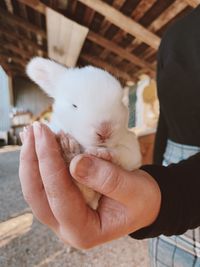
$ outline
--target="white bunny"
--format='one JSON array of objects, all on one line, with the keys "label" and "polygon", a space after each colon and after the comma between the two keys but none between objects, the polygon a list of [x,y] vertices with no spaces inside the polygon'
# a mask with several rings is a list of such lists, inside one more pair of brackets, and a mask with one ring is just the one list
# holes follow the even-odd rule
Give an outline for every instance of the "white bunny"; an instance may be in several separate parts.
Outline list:
[{"label": "white bunny", "polygon": [[[54,99],[52,118],[50,124],[52,130],[57,133],[62,130],[59,135],[62,148],[68,152],[65,153],[66,159],[70,155],[68,159],[69,160],[78,153],[89,153],[107,160],[110,160],[119,165],[123,168],[130,171],[139,167],[141,163],[141,155],[139,145],[136,137],[133,132],[128,130],[128,101],[127,96],[124,96],[123,90],[120,84],[112,75],[105,71],[96,67],[88,66],[81,68],[67,68],[50,60],[37,57],[31,60],[27,66],[27,75],[44,90],[48,95]],[[93,208],[97,208],[100,195],[96,192],[78,183],[77,183],[87,203]]]}]

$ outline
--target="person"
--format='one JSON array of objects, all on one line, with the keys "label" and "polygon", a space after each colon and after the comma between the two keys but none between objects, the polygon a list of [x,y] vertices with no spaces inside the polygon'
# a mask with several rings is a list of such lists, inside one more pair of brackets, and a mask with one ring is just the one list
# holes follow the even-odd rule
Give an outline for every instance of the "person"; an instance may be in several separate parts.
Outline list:
[{"label": "person", "polygon": [[[70,164],[70,172],[68,172],[55,136],[46,125],[36,122],[20,135],[23,143],[20,155],[19,175],[24,197],[38,220],[52,229],[61,240],[77,248],[89,248],[129,234],[134,238],[140,239],[157,236],[162,233],[167,235],[184,233],[187,229],[200,225],[199,203],[200,199],[199,188],[200,182],[199,178],[200,172],[200,153],[178,164],[174,164],[168,167],[156,165],[143,166],[141,169],[130,172],[126,171],[111,163],[95,157],[81,154],[75,157]],[[78,181],[103,194],[96,212],[86,205],[81,194],[71,179],[71,175]]]},{"label": "person", "polygon": [[[200,107],[199,102],[200,90],[200,80],[199,76],[200,66],[200,32],[197,25],[200,25],[200,6],[184,17],[178,20],[169,27],[165,33],[162,39],[158,54],[157,82],[158,88],[158,93],[160,105],[160,114],[156,138],[154,156],[154,163],[158,164],[162,164],[166,166],[172,163],[176,163],[200,152]],[[162,236],[150,240],[149,245],[150,260],[152,267],[171,266],[175,267],[184,266],[200,266],[200,228],[187,231],[184,235],[178,236],[174,235],[170,237]]]},{"label": "person", "polygon": [[[161,235],[183,234],[187,229],[191,229],[200,225],[200,212],[198,204],[200,200],[199,188],[200,184],[200,152],[188,159],[169,166],[151,165],[143,166],[138,170],[131,172],[126,171],[111,163],[88,155],[77,155],[70,164],[70,171],[66,170],[55,135],[46,126],[39,123],[35,123],[21,134],[23,143],[20,156],[20,163],[19,174],[23,193],[34,214],[40,221],[48,226],[65,242],[79,248],[88,248],[129,234],[134,238],[140,239],[153,237]],[[80,193],[73,182],[71,177],[103,194],[97,211],[90,209],[85,203]],[[183,79],[188,77],[183,75]]]}]

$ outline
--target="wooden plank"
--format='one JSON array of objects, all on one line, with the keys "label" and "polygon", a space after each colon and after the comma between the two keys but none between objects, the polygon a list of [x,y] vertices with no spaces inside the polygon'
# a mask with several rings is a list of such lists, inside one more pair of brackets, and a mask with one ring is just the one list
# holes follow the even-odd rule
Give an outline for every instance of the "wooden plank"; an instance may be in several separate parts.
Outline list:
[{"label": "wooden plank", "polygon": [[[113,52],[119,56],[126,59],[136,65],[144,68],[148,68],[151,72],[153,75],[155,70],[147,63],[136,56],[135,56],[122,48],[121,47],[116,45],[112,42],[101,36],[90,31],[87,37],[90,40],[102,46],[108,50]],[[144,7],[144,3],[142,6],[146,11],[152,5],[154,0],[150,0],[151,3],[145,6]],[[114,3],[115,4],[120,8],[124,2],[120,0],[120,2],[116,0]],[[109,21],[105,20],[104,20],[106,23],[106,28],[108,28],[111,24]],[[37,11],[40,12],[40,11],[37,6],[35,4],[33,8]],[[25,3],[26,5],[31,6],[30,3],[31,1],[27,0],[29,1],[25,1]],[[94,10],[92,14],[93,16],[94,12]],[[106,50],[106,55],[108,54]]]},{"label": "wooden plank", "polygon": [[10,66],[5,62],[1,56],[0,54],[0,67],[1,65],[4,71],[5,71],[7,75],[11,75],[12,74],[11,71]]},{"label": "wooden plank", "polygon": [[[183,1],[181,0],[177,0],[166,9],[149,25],[148,30],[155,32],[157,31],[165,25],[168,21],[172,19],[185,8],[186,8],[187,4]],[[127,49],[128,51],[132,51],[137,48],[136,47],[142,43],[142,42],[138,40],[134,40],[129,46]]]},{"label": "wooden plank", "polygon": [[159,16],[154,20],[148,28],[150,30],[154,32],[155,32],[161,28],[166,24],[184,9],[187,7],[187,3],[181,0],[177,0],[172,4]]},{"label": "wooden plank", "polygon": [[113,7],[119,10],[124,4],[126,1],[127,0],[114,0],[114,2],[112,4]]},{"label": "wooden plank", "polygon": [[200,0],[185,0],[189,5],[195,8],[196,7],[200,4]]},{"label": "wooden plank", "polygon": [[146,29],[138,23],[134,21],[117,10],[109,5],[100,0],[77,0],[80,2],[87,6],[88,6],[93,9],[97,12],[106,17],[108,20],[121,29],[137,38],[141,41],[147,44],[155,49],[157,49],[160,43],[160,38],[148,30]]},{"label": "wooden plank", "polygon": [[85,24],[83,24],[89,27],[92,21],[95,14],[95,11],[90,9],[91,8],[86,8],[86,11],[85,11],[83,20]]},{"label": "wooden plank", "polygon": [[[103,36],[105,33],[112,24],[112,23],[105,18],[104,19],[101,24],[100,34],[101,33]],[[123,5],[126,1],[127,0],[114,0],[112,4],[113,7],[119,10]]]},{"label": "wooden plank", "polygon": [[150,69],[150,71],[154,72],[154,70],[151,65],[144,61],[138,57],[128,52],[119,46],[115,44],[103,37],[91,31],[88,34],[87,38],[92,41],[102,46],[112,52],[118,55],[122,58],[126,59],[134,64],[138,66],[143,67]]},{"label": "wooden plank", "polygon": [[[136,21],[138,21],[145,13],[154,3],[157,0],[151,0],[147,1],[145,0],[141,0],[134,10],[133,11],[131,15],[132,18]],[[119,30],[114,36],[112,39],[112,41],[115,41],[115,43],[121,42],[120,41],[126,34],[123,30]],[[103,50],[105,51],[101,54],[101,58],[105,60],[108,55],[108,51],[107,50]],[[104,29],[102,34],[104,34],[105,30],[106,30],[110,27],[111,23],[109,22],[108,25],[106,25],[105,29]],[[139,40],[135,39],[134,44],[138,41],[139,43]],[[133,49],[131,49],[127,51],[131,51]],[[108,22],[107,20],[103,20],[107,22]],[[115,7],[117,6],[112,5]],[[116,3],[115,0],[114,3]],[[102,26],[103,28],[103,25]]]},{"label": "wooden plank", "polygon": [[21,42],[24,46],[24,44],[28,47],[32,48],[36,53],[41,53],[42,51],[42,55],[45,56],[47,55],[47,53],[42,47],[30,40],[22,36],[15,32],[16,33],[14,33],[7,29],[5,29],[0,26],[0,34],[6,35],[5,36],[9,39],[11,39],[13,43],[19,43]]},{"label": "wooden plank", "polygon": [[[154,54],[155,54],[155,51],[149,48],[148,47],[142,55],[142,58],[146,60],[148,60],[148,58],[152,56]],[[155,60],[156,60],[156,56],[155,55]]]},{"label": "wooden plank", "polygon": [[7,21],[11,23],[12,26],[15,25],[15,27],[18,26],[27,31],[27,30],[33,32],[35,34],[41,35],[44,39],[46,37],[46,33],[38,27],[26,21],[15,15],[11,14],[0,8],[0,18]]},{"label": "wooden plank", "polygon": [[7,64],[6,62],[2,61],[1,56],[0,54],[0,63],[4,70],[8,75],[9,76],[15,76],[16,74],[25,75],[25,73],[23,69],[22,68],[18,68],[20,67],[13,64]]},{"label": "wooden plank", "polygon": [[100,68],[102,68],[113,74],[114,76],[118,78],[122,78],[125,81],[134,81],[134,77],[109,64],[106,62],[96,57],[90,56],[92,55],[83,54],[82,53],[81,58],[86,61],[90,64],[91,64]]},{"label": "wooden plank", "polygon": [[21,58],[7,54],[3,52],[2,54],[0,51],[1,59],[3,60],[9,64],[12,64],[12,62],[17,63],[15,64],[22,66],[20,67],[25,68],[26,64],[27,64],[28,60],[22,60]]},{"label": "wooden plank", "polygon": [[27,5],[33,9],[43,14],[47,13],[46,12],[46,5],[42,3],[38,0],[17,0],[20,2]]},{"label": "wooden plank", "polygon": [[[150,65],[139,58],[130,53],[126,51],[122,48],[121,47],[116,45],[110,41],[103,37],[95,33],[90,31],[87,37],[90,40],[102,46],[110,51],[111,51],[123,58],[124,58],[136,65],[150,69],[150,71],[154,72],[154,70]],[[120,0],[120,2],[116,1],[114,3],[120,7],[125,2]],[[33,7],[36,11],[40,12],[40,11],[37,6],[38,5],[34,5]],[[31,1],[27,0],[29,1],[25,1],[25,4],[31,7],[30,3]],[[95,12],[94,10],[91,14],[90,20],[90,22]],[[111,23],[107,21],[109,25],[109,27]],[[90,8],[86,9],[89,10],[89,9]]]},{"label": "wooden plank", "polygon": [[[9,50],[17,54],[23,58],[27,60],[34,56],[34,53],[31,53],[25,50],[23,50],[18,47],[17,46],[10,43],[3,43],[2,41],[1,45],[3,46],[3,50],[5,51]],[[0,46],[0,50],[2,49]]]},{"label": "wooden plank", "polygon": [[112,74],[116,77],[118,78],[122,78],[125,81],[134,81],[135,79],[134,77],[126,73],[115,67],[114,67],[106,62],[96,57],[90,56],[91,55],[82,54],[81,57],[84,60],[95,66],[102,68],[106,70]]},{"label": "wooden plank", "polygon": [[9,12],[13,14],[13,6],[11,0],[5,0],[6,6]]},{"label": "wooden plank", "polygon": [[[3,52],[11,57],[17,54],[18,58],[23,58],[21,59],[26,61],[25,62],[29,61],[32,57],[40,55],[38,53],[34,53],[34,51],[29,51],[15,45],[14,45],[11,43],[1,42],[2,46],[0,47],[0,51]],[[13,53],[14,55],[13,55],[9,53]]]},{"label": "wooden plank", "polygon": [[141,0],[137,6],[133,11],[131,15],[131,16],[135,21],[139,21],[145,14],[153,5],[157,0]]},{"label": "wooden plank", "polygon": [[87,35],[89,29],[67,18],[55,11],[49,8],[46,8],[46,18],[48,42],[48,53],[49,57],[55,60],[60,63],[65,65],[69,67],[74,67],[77,61],[81,50]]}]

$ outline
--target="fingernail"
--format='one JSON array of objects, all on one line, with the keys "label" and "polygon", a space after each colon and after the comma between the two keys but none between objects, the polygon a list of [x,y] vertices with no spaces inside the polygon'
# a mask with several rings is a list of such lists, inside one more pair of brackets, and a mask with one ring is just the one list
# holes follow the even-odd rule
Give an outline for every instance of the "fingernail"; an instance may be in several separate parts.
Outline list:
[{"label": "fingernail", "polygon": [[33,124],[34,127],[41,128],[41,123],[39,121],[35,121]]},{"label": "fingernail", "polygon": [[41,123],[37,121],[36,120],[33,124],[34,131],[37,131],[35,132],[40,133],[42,128]]},{"label": "fingernail", "polygon": [[78,177],[83,178],[89,175],[90,173],[91,175],[91,167],[93,166],[93,162],[92,159],[91,159],[87,157],[82,157],[79,162],[78,162],[76,167],[76,171],[75,171]]},{"label": "fingernail", "polygon": [[23,132],[19,132],[20,140],[21,138],[21,142],[23,145],[24,139],[24,133]]},{"label": "fingernail", "polygon": [[22,131],[23,137],[24,140],[28,135],[32,126],[31,125],[27,125],[29,126],[23,127],[23,133]]},{"label": "fingernail", "polygon": [[25,127],[23,127],[23,132],[26,132],[27,130],[27,126]]}]

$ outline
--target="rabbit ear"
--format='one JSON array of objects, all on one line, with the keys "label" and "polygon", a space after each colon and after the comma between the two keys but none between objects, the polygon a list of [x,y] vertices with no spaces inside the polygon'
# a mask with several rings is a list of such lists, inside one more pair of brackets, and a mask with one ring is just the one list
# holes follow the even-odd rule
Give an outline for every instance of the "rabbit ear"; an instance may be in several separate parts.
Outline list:
[{"label": "rabbit ear", "polygon": [[123,90],[123,94],[122,99],[123,104],[127,107],[129,106],[129,87],[125,87]]},{"label": "rabbit ear", "polygon": [[42,58],[40,57],[34,57],[28,64],[26,70],[27,75],[37,84],[46,92],[49,96],[54,97],[56,92],[56,82],[63,73],[66,72],[66,68],[59,64],[51,60]]}]

